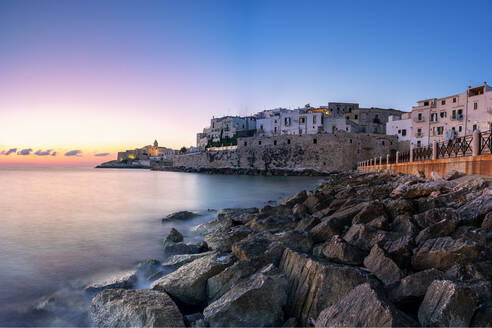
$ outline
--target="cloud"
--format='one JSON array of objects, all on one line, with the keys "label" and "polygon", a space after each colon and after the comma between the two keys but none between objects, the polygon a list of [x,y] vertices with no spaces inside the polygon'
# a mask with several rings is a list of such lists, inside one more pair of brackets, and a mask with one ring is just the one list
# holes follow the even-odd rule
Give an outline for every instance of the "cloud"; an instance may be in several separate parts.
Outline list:
[{"label": "cloud", "polygon": [[34,153],[34,154],[40,156],[46,156],[50,155],[52,150],[50,149],[45,151],[39,150]]},{"label": "cloud", "polygon": [[111,154],[109,153],[98,153],[93,156],[102,157],[107,156]]},{"label": "cloud", "polygon": [[21,155],[23,156],[30,155],[32,151],[32,149],[30,148],[26,149],[23,149],[17,152],[17,155]]},{"label": "cloud", "polygon": [[15,153],[17,152],[17,148],[12,148],[7,151],[4,151],[0,152],[0,155],[4,155],[7,156],[11,154],[11,153]]},{"label": "cloud", "polygon": [[75,156],[79,157],[82,156],[82,151],[80,150],[73,150],[68,152],[67,152],[63,155],[66,156]]},{"label": "cloud", "polygon": [[55,152],[54,150],[51,155],[52,156],[56,156],[57,154],[56,150]]}]

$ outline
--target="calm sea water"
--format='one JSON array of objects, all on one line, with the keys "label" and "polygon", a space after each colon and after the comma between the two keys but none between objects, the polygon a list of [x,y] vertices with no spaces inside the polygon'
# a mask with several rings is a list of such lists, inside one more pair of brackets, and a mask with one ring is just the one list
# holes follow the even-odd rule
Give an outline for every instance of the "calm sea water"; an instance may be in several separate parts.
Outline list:
[{"label": "calm sea water", "polygon": [[[319,182],[320,178],[298,177],[271,177],[208,175],[140,170],[92,169],[0,169],[1,192],[0,197],[0,326],[13,325],[40,325],[30,311],[36,300],[77,282],[84,283],[104,274],[133,268],[139,261],[150,258],[163,260],[162,241],[173,225],[189,239],[194,237],[188,228],[209,220],[215,215],[208,210],[229,207],[248,207],[265,205],[268,200],[279,200],[302,189],[311,189]],[[179,210],[191,210],[203,215],[189,221],[162,224],[160,219],[170,213]],[[62,321],[59,325],[70,325],[78,322]],[[56,325],[56,322],[42,322],[43,325]]]}]

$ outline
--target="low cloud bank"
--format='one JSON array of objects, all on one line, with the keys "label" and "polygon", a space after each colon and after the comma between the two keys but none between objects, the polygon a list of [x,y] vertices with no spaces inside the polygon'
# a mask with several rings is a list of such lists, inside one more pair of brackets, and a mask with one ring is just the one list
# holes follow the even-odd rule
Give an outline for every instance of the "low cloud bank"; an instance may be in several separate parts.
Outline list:
[{"label": "low cloud bank", "polygon": [[30,148],[26,149],[23,149],[17,152],[17,155],[25,156],[30,155],[33,150]]},{"label": "low cloud bank", "polygon": [[38,156],[46,156],[50,155],[52,150],[50,149],[45,151],[39,150],[37,150],[34,154]]},{"label": "low cloud bank", "polygon": [[102,157],[107,156],[111,154],[109,153],[98,153],[93,156]]},{"label": "low cloud bank", "polygon": [[6,150],[0,152],[0,155],[4,155],[7,156],[13,153],[16,153],[17,152],[17,148],[12,148],[7,151],[4,151]]},{"label": "low cloud bank", "polygon": [[63,155],[66,156],[75,156],[79,157],[82,156],[82,151],[80,150],[73,150],[68,152],[67,152]]}]

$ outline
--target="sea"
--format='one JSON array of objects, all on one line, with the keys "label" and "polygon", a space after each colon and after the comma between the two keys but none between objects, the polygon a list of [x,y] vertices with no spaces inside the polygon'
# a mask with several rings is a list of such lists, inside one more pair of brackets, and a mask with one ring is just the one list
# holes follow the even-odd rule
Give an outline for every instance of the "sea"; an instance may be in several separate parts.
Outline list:
[{"label": "sea", "polygon": [[[191,228],[201,223],[214,219],[217,209],[239,207],[259,207],[274,203],[300,190],[314,188],[322,179],[318,177],[240,176],[230,175],[213,175],[129,169],[53,168],[14,168],[0,170],[0,326],[86,326],[85,306],[71,300],[71,295],[87,284],[134,268],[141,261],[148,259],[166,260],[162,243],[172,226],[184,234],[186,242],[200,238]],[[163,223],[161,219],[171,213],[184,210],[196,212],[199,216],[188,220]]]}]

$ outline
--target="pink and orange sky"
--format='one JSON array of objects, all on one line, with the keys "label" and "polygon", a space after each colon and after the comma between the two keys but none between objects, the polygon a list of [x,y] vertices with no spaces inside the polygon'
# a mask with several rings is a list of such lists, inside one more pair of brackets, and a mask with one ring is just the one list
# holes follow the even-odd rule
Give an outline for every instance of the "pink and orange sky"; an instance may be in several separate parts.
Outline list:
[{"label": "pink and orange sky", "polygon": [[[330,101],[357,102],[364,106],[390,107],[408,111],[417,100],[463,92],[468,84],[480,84],[492,75],[492,65],[470,65],[488,62],[492,46],[478,31],[487,31],[492,2],[480,0],[470,7],[458,2],[400,1],[304,1],[274,0],[264,1],[194,0],[172,1],[148,0],[143,2],[107,0],[64,1],[54,0],[31,1],[1,0],[0,5],[0,166],[39,165],[91,165],[115,158],[117,151],[144,146],[157,139],[160,145],[175,148],[194,145],[196,133],[208,125],[212,116],[251,114],[268,108],[326,104]],[[466,47],[455,40],[467,40]],[[447,19],[435,20],[436,13]]]}]

